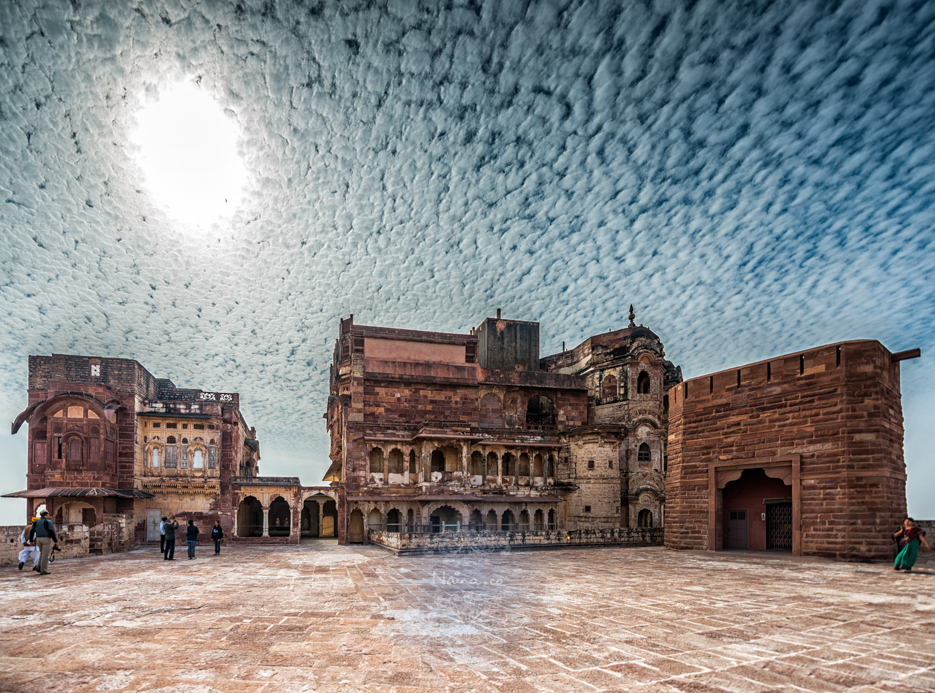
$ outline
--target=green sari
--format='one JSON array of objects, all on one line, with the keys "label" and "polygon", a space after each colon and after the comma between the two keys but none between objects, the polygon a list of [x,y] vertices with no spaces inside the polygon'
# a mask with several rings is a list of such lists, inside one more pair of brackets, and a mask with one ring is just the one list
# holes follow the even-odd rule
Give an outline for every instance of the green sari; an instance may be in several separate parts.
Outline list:
[{"label": "green sari", "polygon": [[907,541],[906,545],[899,553],[896,558],[894,565],[895,569],[908,569],[913,567],[917,559],[919,550],[920,538],[924,533],[920,528],[914,527],[904,534],[904,537]]}]

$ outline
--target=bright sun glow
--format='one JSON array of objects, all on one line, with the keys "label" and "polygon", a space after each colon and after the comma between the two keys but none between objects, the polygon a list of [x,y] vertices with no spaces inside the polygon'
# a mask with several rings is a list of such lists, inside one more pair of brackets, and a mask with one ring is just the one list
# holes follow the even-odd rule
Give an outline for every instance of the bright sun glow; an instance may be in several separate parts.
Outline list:
[{"label": "bright sun glow", "polygon": [[148,189],[169,214],[197,226],[206,226],[221,217],[231,214],[239,204],[247,174],[244,164],[237,152],[237,142],[240,132],[234,121],[224,116],[218,105],[206,94],[192,84],[185,83],[162,93],[157,101],[147,105],[138,115],[139,126],[135,138],[140,150],[140,163],[146,175]]}]

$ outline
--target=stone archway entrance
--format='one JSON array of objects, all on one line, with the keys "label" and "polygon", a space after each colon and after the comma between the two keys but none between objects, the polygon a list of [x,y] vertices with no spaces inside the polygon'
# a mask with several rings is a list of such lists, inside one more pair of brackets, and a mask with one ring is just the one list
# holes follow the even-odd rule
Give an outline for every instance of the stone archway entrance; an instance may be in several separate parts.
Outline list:
[{"label": "stone archway entrance", "polygon": [[301,537],[319,537],[320,523],[321,507],[317,500],[309,499],[305,499],[303,506],[301,520]]},{"label": "stone archway entrance", "polygon": [[[720,550],[743,543],[736,536],[727,542],[729,522],[735,522],[735,531],[742,533],[739,523],[747,523],[747,548],[754,550],[772,548],[791,551],[793,555],[801,555],[802,549],[800,456],[795,454],[755,458],[743,460],[708,460],[708,531],[707,550]],[[767,524],[773,531],[773,538],[768,540]]]},{"label": "stone archway entrance", "polygon": [[744,469],[739,478],[726,483],[722,492],[721,505],[722,509],[723,545],[725,549],[780,550],[792,551],[792,488],[780,478],[771,478],[763,468]]},{"label": "stone archway entrance", "polygon": [[244,538],[251,537],[263,537],[263,509],[261,503],[254,496],[249,496],[243,499],[238,507],[237,520],[237,535]]},{"label": "stone archway entrance", "polygon": [[448,505],[443,505],[432,512],[429,519],[432,527],[432,533],[436,533],[448,531],[458,531],[462,522],[462,517],[460,512]]},{"label": "stone archway entrance", "polygon": [[291,532],[291,509],[288,503],[282,497],[278,497],[270,503],[268,514],[269,521],[268,532],[269,536],[289,536]]}]

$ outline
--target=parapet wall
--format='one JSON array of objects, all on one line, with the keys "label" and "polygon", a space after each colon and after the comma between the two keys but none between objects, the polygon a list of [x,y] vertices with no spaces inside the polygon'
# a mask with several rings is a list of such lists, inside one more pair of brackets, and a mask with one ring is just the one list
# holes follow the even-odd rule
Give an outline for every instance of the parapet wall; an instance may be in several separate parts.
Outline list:
[{"label": "parapet wall", "polygon": [[610,545],[629,546],[644,546],[663,545],[663,529],[623,529],[606,530],[562,530],[525,532],[499,531],[426,533],[403,533],[374,530],[368,530],[368,541],[401,555],[446,552],[469,553],[485,551],[521,550]]},{"label": "parapet wall", "polygon": [[672,549],[723,549],[723,509],[719,501],[724,485],[740,478],[743,469],[761,468],[793,487],[793,553],[854,560],[890,558],[892,545],[891,534],[906,513],[905,474],[899,368],[889,351],[876,341],[857,341],[825,346],[692,379],[669,390],[669,460],[666,487],[667,500],[666,545]]},{"label": "parapet wall", "polygon": [[[63,550],[55,553],[56,560],[60,559],[81,557],[89,555],[89,530],[85,525],[75,524],[57,528],[57,533],[59,537],[59,547]],[[22,548],[20,537],[24,526],[1,526],[0,532],[0,566],[18,565],[18,555]]]},{"label": "parapet wall", "polygon": [[103,555],[131,550],[135,543],[135,523],[132,514],[105,514],[102,523],[89,529],[89,553]]}]

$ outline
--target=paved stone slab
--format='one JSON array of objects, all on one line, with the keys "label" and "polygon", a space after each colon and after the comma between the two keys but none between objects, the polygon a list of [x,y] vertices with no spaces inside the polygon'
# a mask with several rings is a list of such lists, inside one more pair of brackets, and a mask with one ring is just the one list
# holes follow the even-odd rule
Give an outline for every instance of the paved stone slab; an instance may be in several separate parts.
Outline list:
[{"label": "paved stone slab", "polygon": [[914,574],[895,573],[886,565],[845,564],[771,554],[674,552],[659,548],[605,548],[530,553],[395,557],[376,548],[314,544],[297,547],[234,547],[215,557],[204,548],[196,561],[164,562],[155,549],[57,562],[48,578],[7,568],[0,572],[0,691],[150,691],[191,693],[377,691],[523,692],[554,691],[725,692],[796,691],[932,691],[935,687],[935,572],[927,555]]}]

